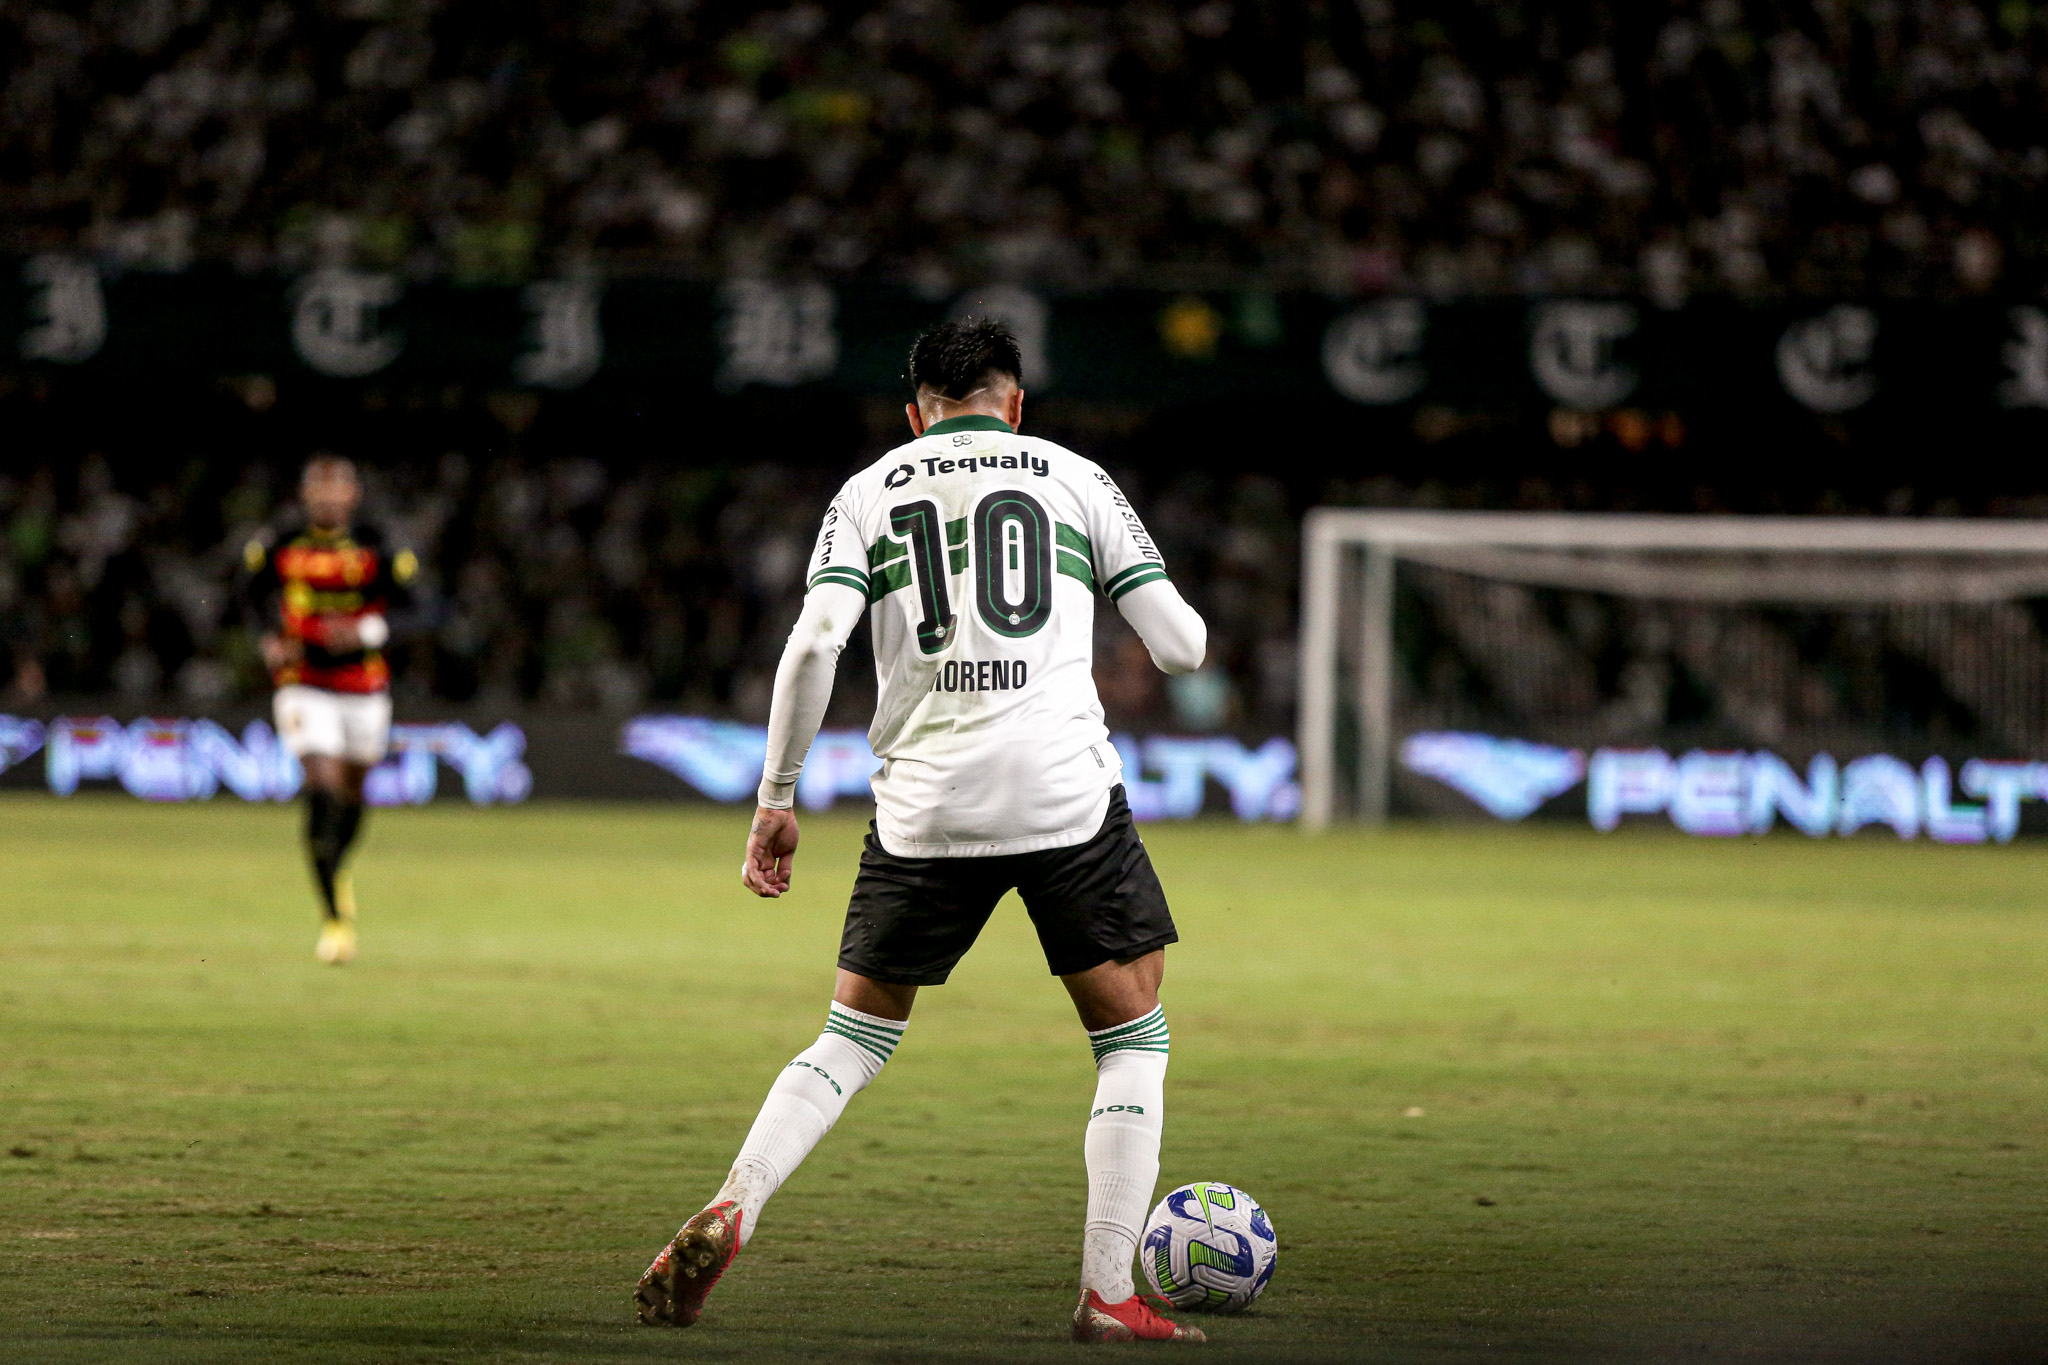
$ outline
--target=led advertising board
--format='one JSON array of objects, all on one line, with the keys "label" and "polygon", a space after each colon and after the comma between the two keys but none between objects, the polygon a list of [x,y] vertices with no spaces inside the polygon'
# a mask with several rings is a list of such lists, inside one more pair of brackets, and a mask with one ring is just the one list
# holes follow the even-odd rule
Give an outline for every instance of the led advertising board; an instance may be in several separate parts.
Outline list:
[{"label": "led advertising board", "polygon": [[1481,809],[1503,820],[1519,820],[1584,782],[1587,817],[1596,830],[1615,830],[1628,816],[1664,816],[1689,835],[1724,836],[1767,833],[1780,821],[1812,837],[1849,835],[1870,827],[1887,828],[1902,839],[1924,838],[1959,844],[2011,841],[2020,828],[2021,802],[2048,799],[2048,764],[1971,758],[1956,768],[1939,755],[1915,765],[1888,754],[1867,754],[1842,764],[1828,754],[1815,755],[1802,770],[1770,751],[1691,751],[1676,756],[1661,748],[1601,748],[1585,751],[1467,732],[1426,732],[1409,736],[1401,748],[1402,767],[1458,790]]},{"label": "led advertising board", "polygon": [[[123,722],[107,716],[42,720],[0,715],[0,773],[42,756],[45,787],[62,797],[92,787],[110,787],[156,802],[202,800],[225,794],[249,801],[285,801],[296,795],[303,779],[300,766],[264,720],[250,721],[238,734],[212,719],[146,717]],[[1134,814],[1141,820],[1192,818],[1218,793],[1240,820],[1290,819],[1300,807],[1294,746],[1276,737],[1253,748],[1231,737],[1118,736],[1111,739],[1124,761],[1127,795]],[[422,804],[435,798],[446,779],[459,781],[461,794],[477,805],[524,801],[536,787],[527,730],[503,720],[480,733],[467,722],[394,724],[387,759],[370,773],[365,795],[376,805]],[[766,745],[765,727],[685,715],[644,715],[628,720],[615,736],[619,754],[659,768],[702,796],[721,802],[750,801],[761,777]],[[809,810],[826,810],[841,799],[870,800],[869,778],[880,765],[861,730],[829,729],[819,733],[797,787],[799,803]],[[615,769],[610,787],[603,775],[556,782],[551,791],[601,797],[620,793]],[[540,777],[563,777],[543,764]]]}]

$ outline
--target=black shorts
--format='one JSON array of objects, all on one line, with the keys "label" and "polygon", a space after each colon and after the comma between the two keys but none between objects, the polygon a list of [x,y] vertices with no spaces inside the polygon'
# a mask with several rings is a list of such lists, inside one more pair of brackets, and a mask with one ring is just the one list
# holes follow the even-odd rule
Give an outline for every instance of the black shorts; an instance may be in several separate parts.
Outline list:
[{"label": "black shorts", "polygon": [[1141,956],[1178,940],[1162,888],[1132,821],[1121,784],[1113,789],[1102,829],[1083,845],[988,857],[900,858],[884,850],[871,824],[844,928],[838,966],[877,981],[908,985],[942,985],[977,937],[1001,897],[1016,888],[1037,931],[1051,973],[1063,977],[1107,962]]}]

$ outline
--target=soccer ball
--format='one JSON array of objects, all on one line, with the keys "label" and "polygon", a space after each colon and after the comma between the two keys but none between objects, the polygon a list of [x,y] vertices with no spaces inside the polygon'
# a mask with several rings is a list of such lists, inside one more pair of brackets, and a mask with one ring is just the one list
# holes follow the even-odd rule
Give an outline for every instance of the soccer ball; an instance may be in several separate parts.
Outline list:
[{"label": "soccer ball", "polygon": [[1218,1182],[1197,1182],[1173,1190],[1154,1208],[1141,1241],[1140,1257],[1150,1289],[1179,1308],[1225,1313],[1238,1312],[1259,1297],[1272,1277],[1277,1259],[1276,1233],[1267,1214],[1248,1193]]}]

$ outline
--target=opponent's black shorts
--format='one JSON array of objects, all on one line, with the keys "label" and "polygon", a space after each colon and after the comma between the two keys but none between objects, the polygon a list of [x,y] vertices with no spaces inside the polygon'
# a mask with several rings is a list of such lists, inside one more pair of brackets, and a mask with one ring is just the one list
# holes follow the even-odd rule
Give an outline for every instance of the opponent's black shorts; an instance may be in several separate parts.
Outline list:
[{"label": "opponent's black shorts", "polygon": [[879,982],[910,985],[942,985],[977,937],[1001,897],[1016,888],[1037,931],[1051,973],[1064,976],[1107,962],[1141,956],[1178,940],[1163,892],[1118,784],[1113,790],[1101,830],[1084,844],[1010,855],[942,858],[900,858],[885,851],[871,824],[844,928],[838,966]]}]

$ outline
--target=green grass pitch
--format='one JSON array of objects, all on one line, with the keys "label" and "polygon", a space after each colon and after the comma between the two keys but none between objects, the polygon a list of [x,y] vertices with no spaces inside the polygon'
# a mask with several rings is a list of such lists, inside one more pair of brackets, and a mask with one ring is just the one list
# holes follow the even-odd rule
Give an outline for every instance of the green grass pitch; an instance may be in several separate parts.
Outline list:
[{"label": "green grass pitch", "polygon": [[[679,1335],[632,1322],[630,1287],[666,1236],[715,1189],[769,1081],[820,1028],[860,827],[851,817],[808,819],[792,897],[757,903],[736,884],[744,817],[730,810],[545,806],[376,813],[358,863],[365,951],[346,971],[319,967],[293,809],[26,798],[0,800],[0,1349],[5,1361],[273,1362],[1065,1359],[1083,1198],[1081,1136],[1093,1082],[1087,1046],[1012,900],[946,989],[926,991],[898,1056],[774,1203],[699,1327]],[[1207,1177],[1244,1185],[1270,1208],[1282,1239],[1278,1276],[1253,1313],[1214,1321],[1205,1359],[2042,1359],[2048,1339],[2048,846],[1956,850],[1875,840],[1713,842],[1565,829],[1414,829],[1325,837],[1207,822],[1147,832],[1182,928],[1164,995],[1174,1037],[1162,1186]]]}]

